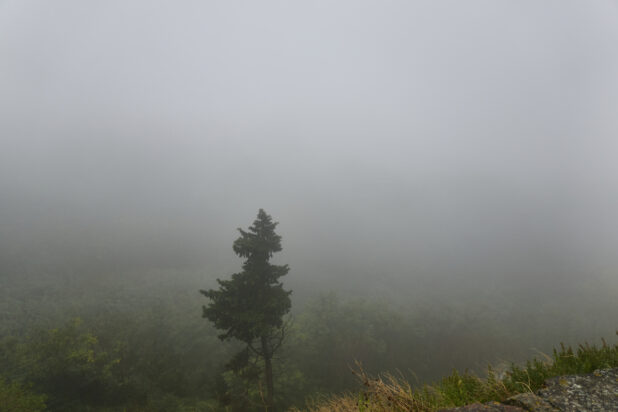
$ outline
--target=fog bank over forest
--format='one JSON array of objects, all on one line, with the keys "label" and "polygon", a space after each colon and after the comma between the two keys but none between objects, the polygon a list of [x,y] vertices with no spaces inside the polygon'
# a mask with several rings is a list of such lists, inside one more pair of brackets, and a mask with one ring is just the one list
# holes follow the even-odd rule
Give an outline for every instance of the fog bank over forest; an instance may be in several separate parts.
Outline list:
[{"label": "fog bank over forest", "polygon": [[[0,0],[0,403],[25,411],[221,411],[306,410],[309,401],[336,395],[358,410],[371,400],[350,370],[358,361],[369,375],[394,373],[405,393],[433,382],[444,382],[443,390],[422,390],[435,402],[412,403],[424,410],[503,400],[552,376],[616,367],[618,296],[618,3],[613,1],[388,0],[293,1],[57,1]],[[553,366],[543,363],[561,341],[578,349],[560,348]]]},{"label": "fog bank over forest", "polygon": [[284,251],[277,259],[293,268],[285,281],[296,290],[345,290],[369,295],[418,293],[419,289],[457,290],[511,287],[533,291],[578,285],[583,279],[599,279],[615,288],[618,199],[617,167],[618,99],[618,8],[613,1],[585,2],[385,2],[354,1],[293,3],[272,1],[159,4],[144,1],[91,4],[75,1],[47,3],[10,1],[0,4],[0,128],[1,258],[6,272],[32,271],[100,273],[169,270],[203,273],[204,280],[227,276],[240,266],[231,249],[236,227],[246,227],[261,207],[280,222]]}]

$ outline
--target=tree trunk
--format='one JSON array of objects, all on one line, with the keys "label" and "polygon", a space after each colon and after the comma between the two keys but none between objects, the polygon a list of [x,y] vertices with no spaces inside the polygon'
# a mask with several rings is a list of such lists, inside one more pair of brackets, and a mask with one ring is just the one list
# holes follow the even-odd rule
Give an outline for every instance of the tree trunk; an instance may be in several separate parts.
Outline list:
[{"label": "tree trunk", "polygon": [[272,357],[266,336],[262,336],[261,339],[262,349],[262,353],[264,358],[265,366],[265,374],[267,391],[266,398],[267,410],[270,412],[274,412],[273,393],[274,393],[273,376],[271,358]]}]

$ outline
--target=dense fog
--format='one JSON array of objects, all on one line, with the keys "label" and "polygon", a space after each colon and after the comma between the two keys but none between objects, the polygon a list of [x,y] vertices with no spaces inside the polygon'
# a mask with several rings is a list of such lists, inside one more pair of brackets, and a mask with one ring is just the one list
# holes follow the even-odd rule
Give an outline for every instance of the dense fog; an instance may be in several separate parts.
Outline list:
[{"label": "dense fog", "polygon": [[[576,339],[613,338],[618,310],[618,226],[618,4],[614,1],[341,1],[199,1],[165,2],[1,1],[0,9],[0,284],[15,286],[28,320],[45,316],[27,310],[34,301],[110,309],[92,296],[105,290],[133,290],[155,300],[174,289],[194,299],[186,314],[200,320],[202,300],[197,291],[239,270],[241,262],[231,249],[239,227],[247,228],[262,207],[278,221],[284,249],[274,259],[292,267],[282,283],[292,290],[293,312],[319,293],[337,292],[340,296],[386,302],[396,308],[422,307],[428,312],[471,307],[470,322],[499,307],[506,312],[503,327],[514,335],[529,323],[531,331],[521,350]],[[50,297],[36,287],[50,283],[64,290]],[[544,315],[548,323],[533,323]]]}]

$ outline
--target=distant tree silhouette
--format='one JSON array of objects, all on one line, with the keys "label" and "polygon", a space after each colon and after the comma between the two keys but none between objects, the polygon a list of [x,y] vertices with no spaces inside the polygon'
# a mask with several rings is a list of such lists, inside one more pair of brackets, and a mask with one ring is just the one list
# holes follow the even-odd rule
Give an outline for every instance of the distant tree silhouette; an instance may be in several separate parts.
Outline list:
[{"label": "distant tree silhouette", "polygon": [[274,399],[272,360],[273,355],[282,344],[285,334],[283,317],[291,308],[290,291],[285,291],[279,279],[288,273],[289,269],[288,265],[273,265],[268,262],[273,254],[282,250],[280,236],[274,232],[277,224],[264,210],[260,209],[256,219],[247,231],[238,229],[241,235],[233,244],[233,250],[240,257],[246,259],[242,267],[242,272],[233,274],[230,280],[217,280],[220,286],[218,290],[200,290],[211,302],[203,308],[203,317],[213,322],[216,328],[225,331],[218,336],[222,341],[234,338],[246,343],[246,349],[234,357],[230,364],[233,369],[237,369],[247,364],[250,352],[256,355],[264,361],[264,373],[267,391],[265,400],[270,411],[274,409]]}]

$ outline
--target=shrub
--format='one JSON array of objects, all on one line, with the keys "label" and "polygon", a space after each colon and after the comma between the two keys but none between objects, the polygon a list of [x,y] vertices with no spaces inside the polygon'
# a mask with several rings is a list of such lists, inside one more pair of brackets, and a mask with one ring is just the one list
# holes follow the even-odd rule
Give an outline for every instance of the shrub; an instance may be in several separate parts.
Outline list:
[{"label": "shrub", "polygon": [[46,407],[45,402],[46,396],[44,395],[37,394],[31,391],[30,387],[16,382],[7,382],[4,378],[0,378],[0,410],[7,412],[36,412],[45,410]]}]

